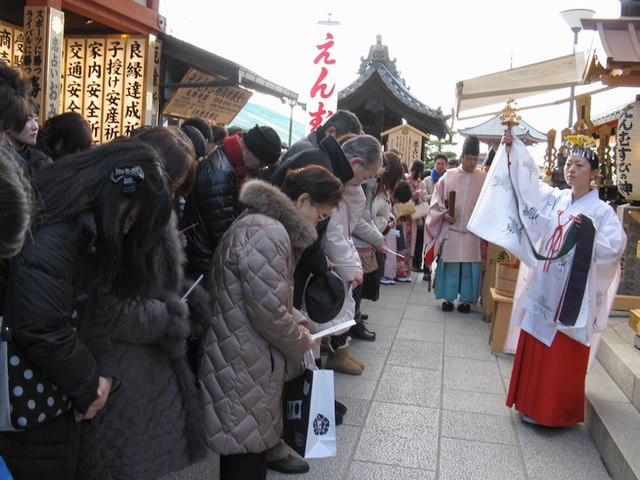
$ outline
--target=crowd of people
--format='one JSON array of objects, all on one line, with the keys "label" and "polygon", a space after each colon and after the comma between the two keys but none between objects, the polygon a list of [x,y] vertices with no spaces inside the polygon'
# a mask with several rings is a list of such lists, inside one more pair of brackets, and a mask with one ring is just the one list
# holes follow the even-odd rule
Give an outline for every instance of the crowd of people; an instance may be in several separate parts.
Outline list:
[{"label": "crowd of people", "polygon": [[[357,116],[339,109],[325,123],[283,153],[281,140],[273,128],[259,125],[236,133],[193,116],[178,127],[144,127],[103,145],[93,145],[89,126],[78,113],[55,115],[38,129],[38,108],[20,71],[0,62],[0,305],[3,317],[2,341],[12,344],[71,401],[53,417],[0,430],[0,454],[15,479],[152,479],[186,467],[213,450],[220,455],[220,479],[265,479],[268,468],[289,474],[309,471],[308,463],[293,454],[282,440],[282,383],[307,369],[327,368],[349,375],[361,375],[366,366],[349,349],[352,340],[376,341],[360,308],[362,299],[378,301],[381,286],[412,281],[411,270],[421,272],[446,311],[468,313],[479,298],[483,239],[497,241],[490,228],[469,228],[479,206],[488,211],[486,191],[497,166],[485,173],[477,167],[480,143],[473,135],[465,140],[458,166],[439,153],[430,172],[419,159],[410,164],[398,151],[384,151],[378,139],[365,133]],[[589,148],[575,148],[567,160],[564,173],[572,190],[541,188],[530,198],[516,194],[517,204],[536,208],[535,220],[552,219],[545,228],[523,223],[519,228],[530,232],[534,250],[572,225],[592,236],[576,245],[591,255],[586,278],[576,307],[566,314],[563,286],[572,275],[571,258],[550,250],[523,270],[513,321],[522,328],[507,403],[516,407],[526,420],[552,426],[582,422],[584,379],[593,334],[606,326],[607,301],[595,301],[614,288],[625,237],[617,218],[592,187],[598,160]],[[335,276],[342,301],[313,311],[304,294],[312,279]],[[336,423],[341,422],[349,407],[335,401]],[[343,327],[317,341],[311,335],[333,326]],[[518,142],[507,131],[503,140],[510,147]],[[571,364],[561,376],[552,365]]]}]

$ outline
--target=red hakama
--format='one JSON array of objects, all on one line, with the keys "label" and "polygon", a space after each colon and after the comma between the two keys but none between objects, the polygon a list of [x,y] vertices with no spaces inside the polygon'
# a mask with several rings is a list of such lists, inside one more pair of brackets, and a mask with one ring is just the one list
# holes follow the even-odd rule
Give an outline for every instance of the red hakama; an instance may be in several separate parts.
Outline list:
[{"label": "red hakama", "polygon": [[542,426],[565,426],[584,422],[585,390],[585,380],[590,348],[560,332],[555,335],[550,348],[523,330],[520,335],[512,372],[509,390],[506,403],[509,408],[515,404],[516,410],[532,418]]}]

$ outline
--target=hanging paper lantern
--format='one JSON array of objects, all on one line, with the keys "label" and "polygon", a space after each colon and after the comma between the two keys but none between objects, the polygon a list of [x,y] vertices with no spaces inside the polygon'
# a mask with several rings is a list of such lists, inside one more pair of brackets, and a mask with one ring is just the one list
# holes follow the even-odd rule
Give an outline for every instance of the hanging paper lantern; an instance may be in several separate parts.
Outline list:
[{"label": "hanging paper lantern", "polygon": [[617,177],[617,185],[620,193],[627,201],[636,201],[640,200],[640,100],[625,106],[618,121],[616,151]]}]

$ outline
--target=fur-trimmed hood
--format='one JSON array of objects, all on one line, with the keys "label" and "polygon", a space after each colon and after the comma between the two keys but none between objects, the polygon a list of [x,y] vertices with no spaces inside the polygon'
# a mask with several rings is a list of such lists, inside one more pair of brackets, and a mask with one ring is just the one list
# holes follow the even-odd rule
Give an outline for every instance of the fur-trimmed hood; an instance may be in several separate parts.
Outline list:
[{"label": "fur-trimmed hood", "polygon": [[246,205],[250,213],[260,213],[273,218],[282,224],[288,233],[292,243],[292,247],[296,249],[304,249],[313,243],[317,238],[317,233],[315,228],[298,210],[292,201],[276,187],[262,180],[252,180],[245,183],[241,190],[239,198],[240,202]]}]

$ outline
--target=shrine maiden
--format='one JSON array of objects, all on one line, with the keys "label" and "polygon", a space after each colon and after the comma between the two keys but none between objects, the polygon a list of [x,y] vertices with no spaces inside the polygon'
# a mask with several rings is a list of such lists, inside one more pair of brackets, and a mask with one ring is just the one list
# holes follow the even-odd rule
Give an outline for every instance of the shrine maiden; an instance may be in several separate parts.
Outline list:
[{"label": "shrine maiden", "polygon": [[582,422],[584,417],[584,383],[594,334],[605,329],[619,280],[620,260],[626,245],[626,236],[613,208],[599,199],[598,189],[591,186],[598,176],[598,160],[592,139],[581,135],[568,136],[569,155],[564,168],[565,179],[571,189],[561,190],[538,181],[538,168],[520,140],[506,132],[502,142],[512,147],[510,154],[504,144],[498,151],[468,228],[480,236],[505,248],[517,255],[523,261],[516,291],[511,323],[521,328],[506,406],[515,406],[524,421],[549,426],[564,426]]}]

